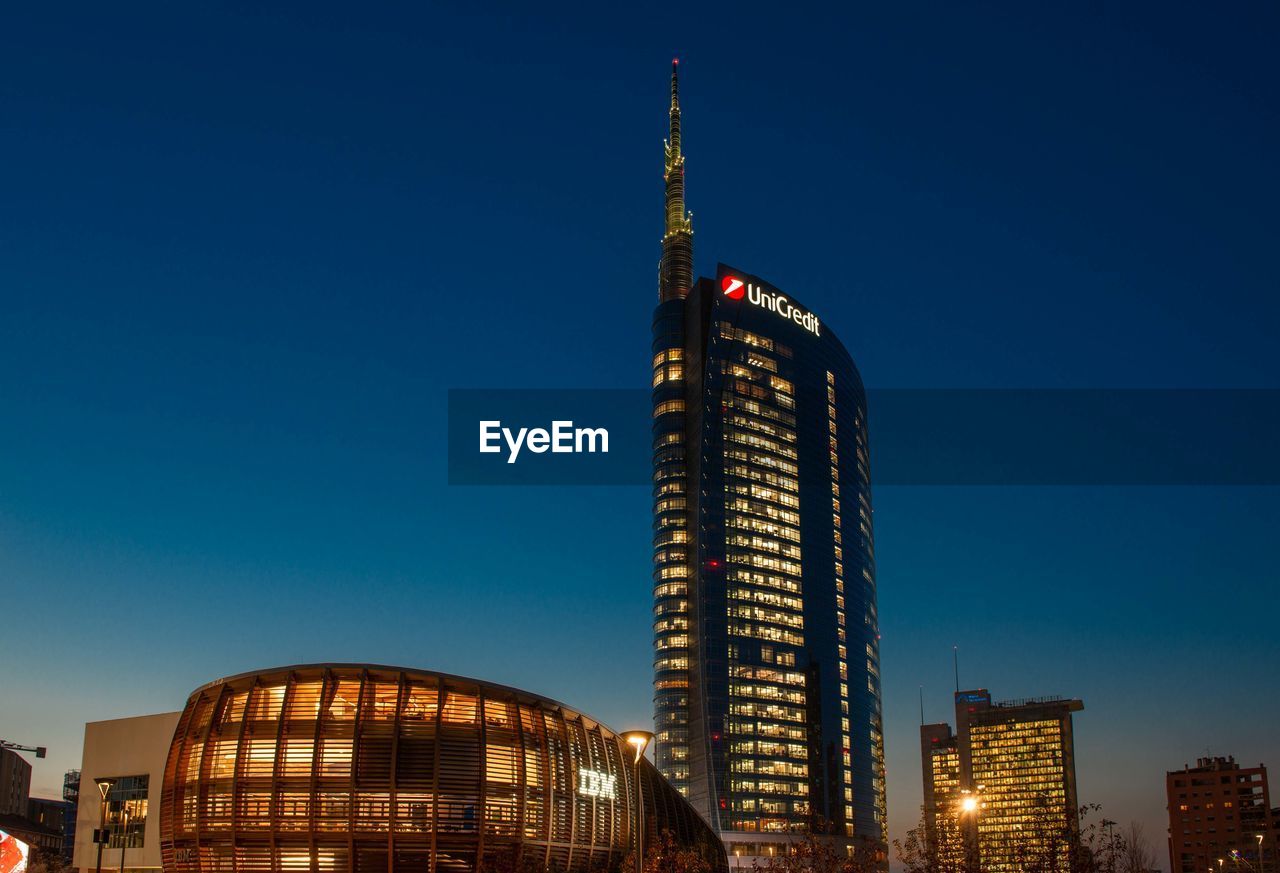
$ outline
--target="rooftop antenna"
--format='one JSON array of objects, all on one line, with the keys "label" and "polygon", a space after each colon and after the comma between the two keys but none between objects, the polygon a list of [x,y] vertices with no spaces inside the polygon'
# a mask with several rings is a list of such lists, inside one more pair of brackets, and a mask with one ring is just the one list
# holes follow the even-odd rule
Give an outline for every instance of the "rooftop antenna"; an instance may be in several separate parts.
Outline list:
[{"label": "rooftop antenna", "polygon": [[923,687],[922,684],[919,688],[920,714],[920,725],[924,727],[925,721],[923,699]]},{"label": "rooftop antenna", "polygon": [[958,667],[958,646],[953,646],[953,662],[955,682],[955,690],[958,694],[960,690]]}]

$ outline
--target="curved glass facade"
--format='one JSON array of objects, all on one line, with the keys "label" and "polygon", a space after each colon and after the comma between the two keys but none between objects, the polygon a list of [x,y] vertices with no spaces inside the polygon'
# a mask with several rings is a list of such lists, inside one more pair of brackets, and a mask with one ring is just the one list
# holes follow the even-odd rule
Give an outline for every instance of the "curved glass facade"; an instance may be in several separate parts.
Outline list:
[{"label": "curved glass facade", "polygon": [[[509,688],[432,672],[363,665],[313,665],[248,674],[208,684],[189,696],[168,755],[160,814],[163,861],[167,873],[298,871],[317,873],[551,868],[569,871],[615,868],[633,845],[634,751],[611,729],[556,702]],[[707,825],[645,759],[640,768],[647,841],[668,830],[680,844],[698,848],[717,870],[725,866],[723,848]]]},{"label": "curved glass facade", "polygon": [[884,858],[887,842],[874,553],[865,393],[856,366],[836,336],[812,313],[755,276],[721,266],[716,280],[700,279],[686,299],[659,303],[654,320],[655,717],[658,728],[657,764],[719,832],[734,855],[770,855],[800,830],[820,830],[873,857]]},{"label": "curved glass facade", "polygon": [[656,762],[663,775],[684,794],[689,783],[689,556],[688,473],[686,463],[686,365],[683,341],[683,306],[678,301],[661,304],[654,319],[653,366],[654,561],[655,717]]}]

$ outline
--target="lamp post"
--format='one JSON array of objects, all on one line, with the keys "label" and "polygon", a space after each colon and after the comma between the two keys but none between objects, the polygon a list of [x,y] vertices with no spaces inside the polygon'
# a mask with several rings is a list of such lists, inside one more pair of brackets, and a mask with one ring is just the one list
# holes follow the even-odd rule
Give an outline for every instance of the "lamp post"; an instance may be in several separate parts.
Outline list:
[{"label": "lamp post", "polygon": [[1258,867],[1259,873],[1265,873],[1265,869],[1263,859],[1263,845],[1264,835],[1260,833],[1256,835],[1258,845],[1257,847]]},{"label": "lamp post", "polygon": [[97,850],[96,873],[101,873],[103,849],[106,842],[106,823],[107,807],[106,798],[115,780],[106,778],[96,780],[96,784],[100,792],[100,827],[94,834]]},{"label": "lamp post", "polygon": [[635,789],[635,800],[636,856],[635,873],[643,873],[644,867],[644,816],[643,793],[640,775],[640,763],[647,747],[654,737],[651,732],[634,730],[622,734],[623,739],[635,749],[633,766]]},{"label": "lamp post", "polygon": [[127,845],[129,816],[128,806],[122,800],[121,848],[120,873],[124,873],[125,866],[125,853]]}]

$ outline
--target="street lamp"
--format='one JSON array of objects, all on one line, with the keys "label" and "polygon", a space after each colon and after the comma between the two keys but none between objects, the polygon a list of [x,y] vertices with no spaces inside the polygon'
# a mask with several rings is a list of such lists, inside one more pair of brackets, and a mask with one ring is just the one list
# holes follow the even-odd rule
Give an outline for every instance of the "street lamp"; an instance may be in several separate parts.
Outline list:
[{"label": "street lamp", "polygon": [[100,792],[100,828],[94,831],[94,841],[98,844],[97,852],[96,873],[101,873],[103,849],[107,841],[106,825],[107,805],[106,799],[115,780],[110,778],[96,779],[96,784]]},{"label": "street lamp", "polygon": [[624,733],[621,737],[636,750],[633,763],[634,773],[635,791],[636,855],[635,873],[643,873],[644,865],[644,817],[643,794],[640,773],[640,763],[647,747],[654,737],[653,733],[645,731],[635,730]]},{"label": "street lamp", "polygon": [[1258,845],[1257,848],[1258,856],[1258,869],[1259,873],[1265,873],[1263,858],[1263,845],[1264,835],[1260,833],[1256,835]]},{"label": "street lamp", "polygon": [[[978,785],[975,790],[962,789],[960,798],[956,805],[957,811],[957,828],[963,838],[964,866],[966,873],[979,870],[978,853],[977,819],[983,805],[980,792],[984,786]],[[967,827],[960,822],[967,815],[968,819]]]},{"label": "street lamp", "polygon": [[119,873],[124,873],[125,867],[125,853],[127,845],[129,817],[129,812],[127,804],[122,801],[121,838],[121,856]]}]

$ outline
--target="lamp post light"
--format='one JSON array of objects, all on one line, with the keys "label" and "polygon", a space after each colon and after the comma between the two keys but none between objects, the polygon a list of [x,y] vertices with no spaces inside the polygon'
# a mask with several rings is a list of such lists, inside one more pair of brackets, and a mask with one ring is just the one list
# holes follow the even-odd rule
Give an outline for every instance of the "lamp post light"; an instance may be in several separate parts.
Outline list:
[{"label": "lamp post light", "polygon": [[634,730],[622,734],[623,739],[635,749],[633,766],[635,789],[636,864],[634,873],[643,873],[644,867],[644,816],[643,793],[640,775],[640,763],[649,744],[653,739],[653,732]]},{"label": "lamp post light", "polygon": [[[974,790],[962,789],[960,798],[957,804],[957,816],[964,845],[964,868],[967,873],[971,873],[980,869],[978,853],[978,816],[984,804],[980,792],[984,786],[977,786]],[[968,816],[967,827],[962,820]]]},{"label": "lamp post light", "polygon": [[1256,835],[1257,843],[1257,847],[1258,869],[1259,873],[1265,873],[1263,858],[1263,845],[1264,835],[1260,833]]},{"label": "lamp post light", "polygon": [[1231,849],[1230,854],[1235,863],[1236,870],[1239,871],[1242,862],[1247,868],[1255,873],[1261,873],[1261,871],[1248,861],[1241,850],[1237,849]]},{"label": "lamp post light", "polygon": [[101,873],[103,849],[106,842],[106,827],[107,805],[106,799],[115,781],[114,779],[105,778],[96,780],[96,784],[100,792],[100,828],[95,830],[94,837],[97,847],[96,873]]}]

